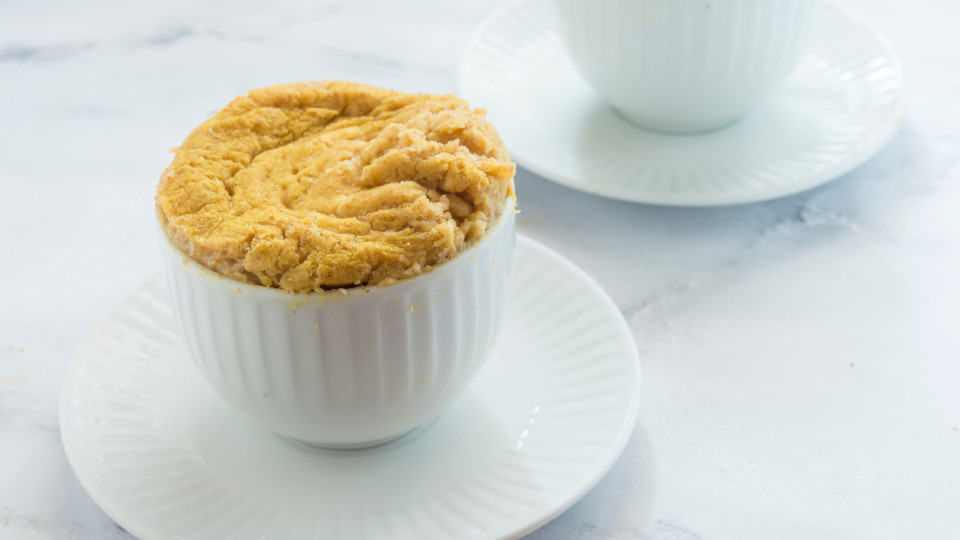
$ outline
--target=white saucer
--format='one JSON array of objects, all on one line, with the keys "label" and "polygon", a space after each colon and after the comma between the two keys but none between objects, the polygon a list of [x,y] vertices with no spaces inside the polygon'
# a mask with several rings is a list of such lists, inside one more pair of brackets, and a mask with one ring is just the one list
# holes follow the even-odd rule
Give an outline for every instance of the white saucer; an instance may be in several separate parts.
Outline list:
[{"label": "white saucer", "polygon": [[862,21],[834,6],[825,6],[811,49],[788,81],[764,104],[727,129],[696,136],[659,135],[636,128],[617,115],[596,96],[565,58],[554,30],[550,0],[525,0],[508,4],[483,24],[463,56],[458,75],[459,93],[475,106],[486,108],[516,162],[534,173],[576,189],[616,199],[669,205],[702,206],[752,202],[788,195],[817,186],[852,170],[878,151],[898,129],[906,105],[900,63],[883,37]]},{"label": "white saucer", "polygon": [[147,539],[265,538],[293,540],[303,538],[381,539],[500,538],[524,535],[568,508],[597,483],[620,455],[636,422],[640,367],[633,339],[617,307],[592,279],[557,253],[520,236],[512,292],[499,345],[490,362],[464,396],[437,419],[397,441],[367,450],[327,451],[298,446],[266,432],[239,415],[209,389],[186,356],[175,330],[161,276],[152,276],[118,301],[86,335],[66,373],[61,398],[61,436],[69,460],[82,485],[112,519],[136,536]]}]

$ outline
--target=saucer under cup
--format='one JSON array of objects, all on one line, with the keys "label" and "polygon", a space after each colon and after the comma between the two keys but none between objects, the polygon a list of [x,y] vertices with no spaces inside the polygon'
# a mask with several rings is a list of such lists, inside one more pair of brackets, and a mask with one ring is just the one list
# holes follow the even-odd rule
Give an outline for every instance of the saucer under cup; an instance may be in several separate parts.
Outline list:
[{"label": "saucer under cup", "polygon": [[295,444],[276,436],[227,404],[210,387],[189,358],[174,321],[164,280],[156,274],[125,295],[88,331],[65,375],[60,404],[61,434],[66,454],[81,484],[104,511],[131,534],[144,539],[305,539],[382,540],[515,538],[538,527],[576,502],[606,474],[625,446],[636,421],[639,391],[639,365],[634,341],[618,308],[591,278],[555,252],[521,236],[517,238],[516,267],[510,283],[501,336],[485,366],[464,394],[436,419],[393,442],[362,450],[325,450]]},{"label": "saucer under cup", "polygon": [[664,135],[638,128],[621,117],[583,80],[566,55],[556,32],[552,0],[521,0],[504,6],[480,27],[462,58],[458,75],[458,92],[477,106],[486,108],[513,157],[522,167],[545,178],[585,192],[621,200],[679,206],[711,206],[761,201],[804,191],[841,176],[874,155],[899,128],[907,104],[900,63],[883,36],[858,17],[828,3],[822,6],[808,51],[791,75],[765,100],[728,128],[693,136]]}]

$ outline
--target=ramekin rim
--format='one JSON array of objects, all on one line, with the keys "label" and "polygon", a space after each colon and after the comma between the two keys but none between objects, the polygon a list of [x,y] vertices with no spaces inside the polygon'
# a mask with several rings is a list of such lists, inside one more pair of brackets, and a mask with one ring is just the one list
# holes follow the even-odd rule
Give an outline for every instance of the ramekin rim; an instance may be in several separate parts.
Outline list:
[{"label": "ramekin rim", "polygon": [[196,261],[174,244],[157,221],[157,229],[161,239],[161,244],[165,246],[165,257],[171,257],[172,262],[179,259],[179,264],[173,264],[177,271],[191,271],[211,283],[218,284],[238,294],[259,296],[286,302],[321,301],[331,299],[342,299],[354,296],[368,297],[374,294],[401,290],[416,286],[435,275],[437,271],[448,270],[468,262],[471,254],[490,241],[501,228],[516,212],[516,198],[512,190],[508,194],[501,214],[488,229],[483,237],[458,254],[452,259],[433,267],[421,274],[385,285],[376,284],[330,289],[323,292],[292,293],[279,288],[242,282],[219,273]]}]

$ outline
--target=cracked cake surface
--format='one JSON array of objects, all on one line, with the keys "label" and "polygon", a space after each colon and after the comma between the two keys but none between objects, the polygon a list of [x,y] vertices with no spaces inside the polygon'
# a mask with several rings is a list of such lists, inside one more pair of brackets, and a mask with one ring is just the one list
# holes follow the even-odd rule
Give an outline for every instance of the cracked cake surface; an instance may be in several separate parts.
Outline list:
[{"label": "cracked cake surface", "polygon": [[362,285],[385,284],[420,274],[450,259],[484,236],[489,225],[500,215],[511,192],[515,167],[495,130],[480,110],[472,110],[464,100],[451,95],[408,94],[355,83],[325,81],[279,85],[255,90],[237,98],[197,128],[184,141],[157,186],[156,209],[162,227],[171,241],[187,255],[222,275],[241,281],[298,293]]}]

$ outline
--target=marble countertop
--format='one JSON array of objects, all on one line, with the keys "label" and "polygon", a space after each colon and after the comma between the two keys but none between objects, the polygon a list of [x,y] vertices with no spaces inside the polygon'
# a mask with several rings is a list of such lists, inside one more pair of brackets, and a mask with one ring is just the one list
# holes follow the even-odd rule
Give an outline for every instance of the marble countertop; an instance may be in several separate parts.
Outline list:
[{"label": "marble countertop", "polygon": [[[645,372],[640,419],[631,442],[609,475],[584,499],[530,538],[559,539],[960,538],[960,50],[955,27],[960,5],[946,0],[921,0],[911,3],[842,0],[884,30],[904,63],[912,103],[901,130],[884,150],[853,173],[813,191],[766,203],[711,209],[681,209],[622,203],[577,193],[521,170],[517,177],[520,231],[554,248],[593,275],[615,300],[634,333]],[[497,2],[344,2],[203,3],[178,0],[167,2],[14,2],[0,4],[0,278],[0,538],[130,539],[90,500],[71,472],[60,443],[57,415],[61,375],[85,329],[115,296],[158,267],[152,200],[155,183],[175,147],[197,122],[246,89],[285,81],[327,78],[356,80],[409,91],[453,92],[456,63],[475,27]]]}]

